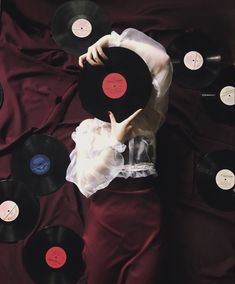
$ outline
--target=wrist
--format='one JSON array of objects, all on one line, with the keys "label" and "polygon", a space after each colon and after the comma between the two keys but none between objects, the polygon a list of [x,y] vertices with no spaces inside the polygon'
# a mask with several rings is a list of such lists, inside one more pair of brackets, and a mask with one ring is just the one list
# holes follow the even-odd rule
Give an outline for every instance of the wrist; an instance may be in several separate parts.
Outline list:
[{"label": "wrist", "polygon": [[119,141],[115,136],[111,135],[108,140],[108,147],[110,147],[114,149],[120,153],[124,152],[126,148],[126,145],[122,143],[124,142]]}]

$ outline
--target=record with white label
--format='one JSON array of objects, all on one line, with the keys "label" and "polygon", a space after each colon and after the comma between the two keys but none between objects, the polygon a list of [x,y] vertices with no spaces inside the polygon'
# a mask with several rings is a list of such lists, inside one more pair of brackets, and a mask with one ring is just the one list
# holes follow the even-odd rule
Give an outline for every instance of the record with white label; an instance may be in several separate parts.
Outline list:
[{"label": "record with white label", "polygon": [[34,195],[31,190],[22,183],[18,181],[12,180],[5,180],[0,182],[0,242],[15,242],[24,239],[32,231],[36,224],[39,217],[39,201]]},{"label": "record with white label", "polygon": [[83,241],[81,237],[71,230],[63,226],[54,226],[52,227],[47,227],[43,229],[29,239],[23,250],[23,264],[30,277],[38,284],[73,284],[77,283],[84,272],[85,265],[82,257]]},{"label": "record with white label", "polygon": [[220,72],[221,66],[222,57],[214,42],[206,35],[202,33],[196,32],[186,33],[176,38],[172,41],[167,49],[168,53],[170,56],[174,69],[173,75],[173,79],[176,83],[185,88],[194,89],[200,89],[205,87],[209,85],[216,79]]},{"label": "record with white label", "polygon": [[198,162],[196,170],[196,177],[197,187],[199,192],[204,199],[211,207],[216,208],[220,210],[227,211],[231,211],[235,209],[235,151],[222,150],[213,152],[207,154]]},{"label": "record with white label", "polygon": [[102,8],[96,3],[92,1],[83,1],[79,0],[77,1],[69,1],[62,4],[56,11],[52,21],[52,34],[55,41],[62,49],[71,54],[79,56],[87,51],[88,47],[94,43],[100,38],[105,35],[111,33],[111,26],[110,21],[108,17]]},{"label": "record with white label", "polygon": [[33,135],[29,138],[13,152],[12,160],[11,165],[13,178],[17,179],[21,181],[30,186],[36,195],[42,195],[52,193],[56,191],[65,183],[66,171],[68,166],[70,162],[69,155],[64,145],[57,139],[47,135],[38,135]]},{"label": "record with white label", "polygon": [[205,88],[201,91],[201,95],[204,104],[208,113],[215,121],[231,125],[234,125],[235,121],[235,67],[232,66],[222,70],[219,77],[209,86]]}]

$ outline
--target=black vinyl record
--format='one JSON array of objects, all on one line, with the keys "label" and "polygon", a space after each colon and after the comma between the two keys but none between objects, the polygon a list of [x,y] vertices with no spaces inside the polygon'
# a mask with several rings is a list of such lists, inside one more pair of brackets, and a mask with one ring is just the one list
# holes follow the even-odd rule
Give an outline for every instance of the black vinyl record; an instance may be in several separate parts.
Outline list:
[{"label": "black vinyl record", "polygon": [[3,90],[1,84],[0,85],[0,109],[3,103],[4,95]]},{"label": "black vinyl record", "polygon": [[220,210],[227,211],[231,211],[235,209],[235,188],[234,184],[235,164],[235,151],[223,150],[206,154],[199,162],[197,166],[196,173],[196,179],[198,187],[198,191],[204,199],[211,207],[216,208]]},{"label": "black vinyl record", "polygon": [[27,272],[35,283],[40,284],[74,284],[78,282],[84,271],[84,263],[82,258],[83,242],[79,236],[71,230],[62,226],[55,226],[51,227],[46,227],[40,231],[28,241],[23,250],[23,263]]},{"label": "black vinyl record", "polygon": [[56,191],[65,183],[66,171],[70,161],[69,156],[65,147],[61,142],[54,138],[47,135],[34,135],[29,138],[13,153],[11,165],[13,178],[20,180],[26,184],[30,185],[35,194],[40,195],[48,194]]},{"label": "black vinyl record", "polygon": [[197,32],[191,33],[186,33],[178,37],[172,41],[167,49],[168,53],[170,56],[174,69],[173,80],[181,86],[185,88],[194,89],[200,89],[209,85],[214,81],[220,72],[222,58],[213,41],[208,37],[204,34]]},{"label": "black vinyl record", "polygon": [[234,107],[235,105],[235,67],[231,66],[221,71],[220,76],[209,86],[205,88],[201,91],[201,95],[206,109],[213,119],[219,122],[232,125],[235,123]]},{"label": "black vinyl record", "polygon": [[134,52],[128,49],[120,47],[105,48],[104,51],[108,58],[108,60],[104,60],[104,66],[91,66],[90,64],[86,63],[80,75],[79,86],[80,99],[84,108],[90,113],[101,120],[109,122],[110,120],[107,112],[112,111],[115,117],[119,122],[126,118],[138,109],[145,107],[150,97],[152,88],[152,79],[148,67],[142,58]]},{"label": "black vinyl record", "polygon": [[87,51],[88,47],[94,43],[100,38],[105,35],[111,33],[111,25],[109,20],[105,13],[99,5],[91,1],[71,1],[63,3],[57,10],[52,21],[52,34],[55,41],[67,52],[79,56]]},{"label": "black vinyl record", "polygon": [[0,242],[15,242],[23,239],[32,231],[36,224],[39,217],[40,208],[38,199],[32,193],[25,185],[18,181],[12,180],[5,180],[0,182]]}]

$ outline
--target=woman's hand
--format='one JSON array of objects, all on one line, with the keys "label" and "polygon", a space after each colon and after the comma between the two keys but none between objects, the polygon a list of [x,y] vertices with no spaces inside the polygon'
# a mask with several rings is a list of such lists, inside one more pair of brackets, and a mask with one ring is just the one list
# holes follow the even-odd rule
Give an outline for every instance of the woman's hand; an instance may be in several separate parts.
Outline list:
[{"label": "woman's hand", "polygon": [[120,123],[116,122],[116,120],[112,112],[110,110],[108,113],[110,118],[111,126],[111,133],[119,142],[124,143],[127,139],[129,133],[133,126],[131,124],[134,119],[142,110],[143,109],[139,109],[127,118],[121,122]]},{"label": "woman's hand", "polygon": [[106,35],[101,38],[95,43],[89,47],[87,53],[84,54],[79,57],[79,65],[82,69],[84,67],[83,62],[86,61],[92,65],[104,65],[101,59],[103,59],[107,60],[108,58],[103,51],[103,48],[108,47],[109,39],[110,39],[110,35]]}]

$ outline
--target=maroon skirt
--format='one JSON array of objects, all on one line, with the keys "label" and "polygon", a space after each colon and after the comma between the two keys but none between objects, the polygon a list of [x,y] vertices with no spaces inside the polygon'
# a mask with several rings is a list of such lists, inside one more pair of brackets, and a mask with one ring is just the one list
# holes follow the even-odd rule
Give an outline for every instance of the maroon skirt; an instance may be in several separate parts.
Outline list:
[{"label": "maroon skirt", "polygon": [[157,284],[159,266],[161,257],[161,246],[162,242],[160,237],[161,217],[161,210],[156,185],[156,179],[151,176],[145,178],[127,178],[129,179],[119,178],[114,179],[107,188],[97,192],[92,196],[90,205],[88,211],[86,226],[84,236],[85,245],[84,250],[84,258],[86,263],[88,284]]}]

